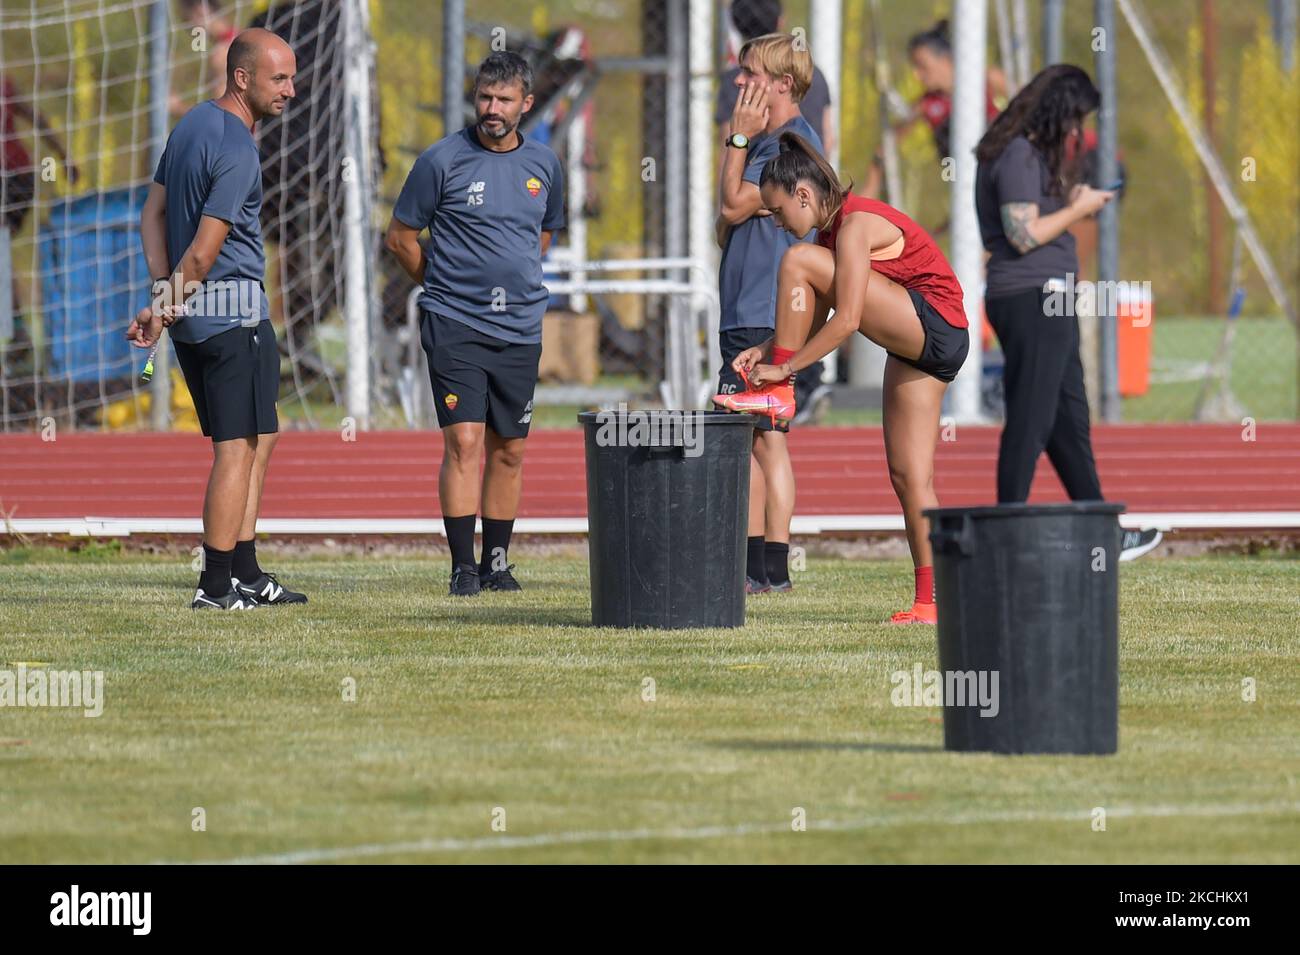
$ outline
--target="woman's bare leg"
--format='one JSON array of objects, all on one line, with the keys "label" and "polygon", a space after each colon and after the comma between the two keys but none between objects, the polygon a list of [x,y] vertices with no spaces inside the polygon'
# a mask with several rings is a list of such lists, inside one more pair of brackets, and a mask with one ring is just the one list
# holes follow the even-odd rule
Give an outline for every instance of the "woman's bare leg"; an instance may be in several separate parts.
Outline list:
[{"label": "woman's bare leg", "polygon": [[[835,307],[834,281],[836,261],[830,250],[811,243],[800,243],[791,247],[783,256],[779,273],[774,346],[796,351],[807,341],[814,326],[814,318]],[[905,288],[874,270],[865,292],[860,329],[863,335],[890,351],[913,359],[920,357],[924,344],[924,332],[910,296]]]},{"label": "woman's bare leg", "polygon": [[775,347],[797,351],[807,340],[814,323],[814,316],[820,311],[827,311],[834,306],[834,281],[835,259],[831,251],[811,243],[800,243],[793,246],[783,255],[778,276],[776,327],[773,342]]},{"label": "woman's bare leg", "polygon": [[937,506],[938,500],[933,488],[935,450],[938,437],[941,403],[947,384],[891,356],[886,361],[883,383],[883,433],[890,478],[903,510],[909,547],[915,567],[930,566],[932,561],[928,521],[922,514],[923,510]]}]

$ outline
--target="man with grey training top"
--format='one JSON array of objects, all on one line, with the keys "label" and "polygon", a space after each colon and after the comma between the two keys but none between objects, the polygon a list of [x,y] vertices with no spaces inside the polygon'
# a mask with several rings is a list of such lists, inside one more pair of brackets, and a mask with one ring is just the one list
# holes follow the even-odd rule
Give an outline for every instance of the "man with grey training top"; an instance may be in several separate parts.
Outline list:
[{"label": "man with grey training top", "polygon": [[[452,560],[451,595],[474,596],[482,590],[520,591],[507,558],[521,491],[524,447],[531,423],[548,292],[542,284],[541,259],[565,221],[561,164],[550,148],[524,139],[517,126],[532,107],[533,71],[518,54],[504,51],[491,54],[480,66],[474,88],[476,124],[454,132],[428,148],[416,161],[393,209],[385,245],[411,277],[420,284],[421,331],[444,448],[439,480],[439,501]],[[481,560],[474,559],[474,530],[481,504],[483,534]],[[428,257],[418,238],[423,230],[429,230]],[[481,483],[478,470],[486,454]]]},{"label": "man with grey training top", "polygon": [[264,288],[265,259],[259,219],[262,196],[260,156],[252,131],[257,120],[282,113],[294,93],[295,58],[289,46],[272,32],[253,28],[237,35],[228,51],[225,93],[190,110],[170,133],[140,217],[144,253],[154,282],[153,301],[132,320],[126,336],[139,348],[152,348],[167,326],[204,434],[212,440],[214,456],[203,507],[203,563],[192,609],[246,610],[265,604],[306,603],[306,596],[288,590],[257,564],[254,537],[266,472],[278,432],[279,353]]}]

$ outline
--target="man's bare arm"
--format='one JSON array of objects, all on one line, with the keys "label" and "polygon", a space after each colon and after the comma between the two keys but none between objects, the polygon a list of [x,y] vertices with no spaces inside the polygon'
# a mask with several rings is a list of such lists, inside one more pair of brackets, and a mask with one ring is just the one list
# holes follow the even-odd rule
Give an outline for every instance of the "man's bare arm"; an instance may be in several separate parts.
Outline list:
[{"label": "man's bare arm", "polygon": [[731,227],[723,216],[719,215],[715,222],[715,238],[719,249],[725,249],[726,242],[730,232]]},{"label": "man's bare arm", "polygon": [[165,233],[166,197],[165,187],[155,182],[150,184],[145,203],[142,209],[140,225],[143,250],[146,260],[150,277],[155,279],[170,275],[172,270],[167,254]]},{"label": "man's bare arm", "polygon": [[[394,217],[390,221],[385,238],[385,247],[397,260],[399,264],[412,280],[418,284],[423,282],[425,269],[425,257],[419,242],[419,230],[412,228]],[[543,251],[549,246],[548,233],[543,233],[542,243]]]},{"label": "man's bare arm", "polygon": [[167,289],[154,289],[151,303],[139,312],[128,327],[127,338],[139,347],[148,347],[157,342],[162,328],[183,317],[182,306],[192,294],[196,294],[212,268],[230,229],[230,223],[215,217],[202,215],[194,238],[174,270],[168,270],[165,246],[165,208],[159,209],[166,197],[156,198],[153,189],[163,189],[154,182],[142,214],[141,225],[145,254],[155,278],[169,276]]},{"label": "man's bare arm", "polygon": [[180,287],[185,288],[204,281],[214,265],[224,242],[229,233],[231,224],[219,218],[203,214],[195,236],[173,273],[173,278],[181,283]]},{"label": "man's bare arm", "polygon": [[735,225],[745,221],[759,212],[763,208],[759,187],[750,182],[744,181],[743,176],[747,154],[746,150],[733,147],[725,147],[720,186],[720,213],[729,225]]}]

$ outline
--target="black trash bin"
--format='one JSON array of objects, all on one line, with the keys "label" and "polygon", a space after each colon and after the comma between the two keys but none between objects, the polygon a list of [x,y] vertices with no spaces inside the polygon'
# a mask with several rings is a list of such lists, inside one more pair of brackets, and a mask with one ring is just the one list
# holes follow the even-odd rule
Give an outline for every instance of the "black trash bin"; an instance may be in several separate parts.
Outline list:
[{"label": "black trash bin", "polygon": [[[1009,505],[929,510],[938,614],[938,666],[944,682],[944,738],[946,750],[1016,753],[1110,754],[1118,746],[1118,578],[1123,504],[1097,501],[1055,505]],[[971,692],[981,679],[996,687],[996,707],[971,703]]]},{"label": "black trash bin", "polygon": [[745,616],[744,579],[753,419],[749,414],[676,411],[604,411],[579,414],[585,432],[589,551],[593,623],[598,626],[668,628],[744,626]]}]

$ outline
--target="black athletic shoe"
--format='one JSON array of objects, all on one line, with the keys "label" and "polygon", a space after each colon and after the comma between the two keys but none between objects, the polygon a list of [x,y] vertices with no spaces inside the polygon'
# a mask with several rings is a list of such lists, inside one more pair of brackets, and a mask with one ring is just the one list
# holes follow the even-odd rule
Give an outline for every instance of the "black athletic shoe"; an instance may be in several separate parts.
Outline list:
[{"label": "black athletic shoe", "polygon": [[232,587],[247,596],[252,597],[260,604],[274,605],[285,604],[304,604],[308,602],[304,594],[290,591],[280,585],[274,575],[264,572],[261,577],[253,581],[244,582],[232,577]]},{"label": "black athletic shoe", "polygon": [[511,573],[515,565],[511,564],[506,569],[492,572],[481,578],[481,585],[483,589],[498,591],[521,591],[522,587]]},{"label": "black athletic shoe", "polygon": [[745,592],[748,595],[761,594],[770,592],[772,589],[771,585],[765,580],[757,580],[746,575]]},{"label": "black athletic shoe", "polygon": [[451,575],[449,593],[454,596],[473,596],[479,594],[481,589],[481,583],[477,567],[471,564],[459,564],[454,567]]},{"label": "black athletic shoe", "polygon": [[232,586],[231,590],[225,595],[218,597],[207,596],[201,587],[197,589],[191,604],[191,610],[206,609],[229,610],[249,610],[254,609],[259,605],[256,597],[242,592],[236,587]]},{"label": "black athletic shoe", "polygon": [[1157,547],[1162,539],[1162,531],[1152,528],[1137,530],[1123,530],[1122,535],[1120,561],[1131,561],[1149,552]]}]

